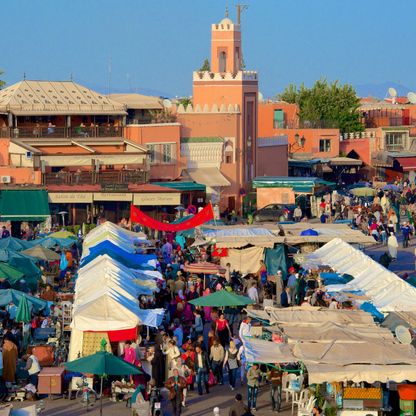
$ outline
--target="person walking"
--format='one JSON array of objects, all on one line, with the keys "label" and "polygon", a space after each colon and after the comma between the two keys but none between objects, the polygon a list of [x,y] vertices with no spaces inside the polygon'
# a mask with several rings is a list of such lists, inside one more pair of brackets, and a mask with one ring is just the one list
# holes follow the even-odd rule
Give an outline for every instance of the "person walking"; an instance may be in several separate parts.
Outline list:
[{"label": "person walking", "polygon": [[215,325],[216,334],[222,346],[224,347],[229,344],[229,340],[231,336],[231,331],[228,322],[225,318],[225,316],[222,312],[219,317],[220,318],[216,320]]},{"label": "person walking", "polygon": [[208,376],[210,369],[210,365],[208,357],[206,352],[202,350],[200,345],[197,345],[195,349],[195,365],[196,381],[199,395],[203,395],[203,386],[204,384],[207,394],[209,393]]},{"label": "person walking", "polygon": [[409,241],[411,230],[411,229],[408,223],[406,222],[404,222],[402,228],[401,227],[403,238],[403,248],[407,248],[409,245]]},{"label": "person walking", "polygon": [[186,388],[187,384],[185,379],[179,375],[179,371],[176,367],[173,371],[173,375],[166,380],[165,386],[169,391],[169,399],[171,403],[173,411],[173,416],[180,416],[181,414],[183,398],[183,390]]},{"label": "person walking", "polygon": [[254,363],[247,373],[247,377],[248,399],[248,406],[251,411],[256,411],[256,406],[259,384],[259,378],[261,373],[258,364]]},{"label": "person walking", "polygon": [[229,383],[231,390],[235,389],[238,370],[241,364],[238,357],[240,351],[236,347],[234,341],[230,341],[230,345],[225,354],[224,364],[223,362],[224,369],[227,365],[228,369],[229,379]]},{"label": "person walking", "polygon": [[390,233],[390,235],[388,238],[388,242],[387,244],[389,253],[391,258],[395,260],[397,259],[398,243],[397,239],[394,233]]},{"label": "person walking", "polygon": [[267,377],[270,382],[270,389],[272,408],[273,412],[280,412],[281,406],[282,381],[282,372],[278,363],[276,363],[274,367],[267,373]]},{"label": "person walking", "polygon": [[217,382],[221,385],[223,384],[223,364],[225,355],[225,351],[223,346],[219,342],[218,338],[215,338],[210,350],[210,354],[211,366],[213,373],[216,378]]}]

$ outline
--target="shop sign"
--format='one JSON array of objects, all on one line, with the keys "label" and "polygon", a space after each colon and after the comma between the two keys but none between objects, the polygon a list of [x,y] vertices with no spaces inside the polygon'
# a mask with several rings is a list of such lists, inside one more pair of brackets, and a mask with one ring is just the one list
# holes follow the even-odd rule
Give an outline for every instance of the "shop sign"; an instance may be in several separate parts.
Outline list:
[{"label": "shop sign", "polygon": [[158,206],[169,205],[180,205],[180,193],[135,193],[133,199],[134,205],[143,206],[147,206],[154,205]]},{"label": "shop sign", "polygon": [[115,183],[111,184],[103,184],[101,185],[101,189],[106,192],[109,191],[128,191],[128,184],[126,183],[124,184]]},{"label": "shop sign", "polygon": [[94,201],[127,201],[131,202],[132,200],[132,195],[131,193],[127,193],[107,192],[103,192],[99,193],[94,193]]},{"label": "shop sign", "polygon": [[58,193],[53,193],[49,192],[48,197],[49,203],[92,203],[93,201],[93,194],[91,193],[76,193],[72,192]]}]

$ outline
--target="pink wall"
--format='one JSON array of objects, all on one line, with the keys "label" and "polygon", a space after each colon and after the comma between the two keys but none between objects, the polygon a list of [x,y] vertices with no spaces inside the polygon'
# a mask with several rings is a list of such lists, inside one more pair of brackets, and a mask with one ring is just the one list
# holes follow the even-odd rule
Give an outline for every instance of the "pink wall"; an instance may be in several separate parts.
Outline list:
[{"label": "pink wall", "polygon": [[288,163],[287,146],[283,145],[279,146],[259,147],[257,149],[257,155],[256,176],[288,176]]},{"label": "pink wall", "polygon": [[179,123],[168,123],[164,124],[158,124],[128,125],[125,129],[125,138],[135,143],[143,145],[154,143],[175,143],[175,156],[171,164],[152,164],[150,168],[150,176],[151,180],[173,180],[179,177],[184,164],[180,156],[180,129],[181,127]]},{"label": "pink wall", "polygon": [[344,140],[340,142],[340,151],[346,155],[348,155],[351,151],[355,151],[359,156],[360,160],[361,160],[368,165],[371,165],[371,161],[370,138],[363,138],[361,139],[352,139]]},{"label": "pink wall", "polygon": [[[307,153],[312,154],[312,157],[325,158],[338,156],[340,150],[339,129],[273,129],[274,135],[288,135],[289,153],[298,154]],[[320,139],[331,139],[331,147],[329,152],[319,152],[320,146],[319,148]],[[305,138],[305,143],[303,148],[301,148],[295,144],[295,134]]]}]

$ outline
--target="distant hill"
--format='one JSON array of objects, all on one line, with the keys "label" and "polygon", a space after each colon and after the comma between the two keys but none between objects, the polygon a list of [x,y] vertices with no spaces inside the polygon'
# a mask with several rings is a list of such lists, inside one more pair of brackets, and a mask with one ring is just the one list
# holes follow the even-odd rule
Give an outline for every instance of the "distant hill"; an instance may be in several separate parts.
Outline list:
[{"label": "distant hill", "polygon": [[366,97],[371,96],[377,98],[383,99],[388,96],[388,91],[389,87],[393,87],[397,90],[398,96],[406,96],[408,92],[416,90],[416,88],[413,88],[406,86],[393,82],[386,82],[378,84],[370,84],[372,83],[355,85],[355,88],[358,96],[362,97]]}]

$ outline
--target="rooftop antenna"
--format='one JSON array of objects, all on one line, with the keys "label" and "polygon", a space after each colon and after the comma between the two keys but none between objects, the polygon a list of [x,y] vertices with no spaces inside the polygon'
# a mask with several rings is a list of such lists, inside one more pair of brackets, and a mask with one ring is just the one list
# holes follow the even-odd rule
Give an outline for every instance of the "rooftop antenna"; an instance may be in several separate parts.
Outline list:
[{"label": "rooftop antenna", "polygon": [[70,76],[70,81],[73,82],[73,74],[71,71]]},{"label": "rooftop antenna", "polygon": [[228,18],[229,16],[229,12],[228,5],[227,3],[225,10],[225,18]]},{"label": "rooftop antenna", "polygon": [[241,13],[246,10],[247,10],[249,6],[248,5],[240,4],[236,4],[237,14],[237,24],[240,25],[241,23]]},{"label": "rooftop antenna", "polygon": [[412,104],[416,104],[416,93],[414,92],[409,92],[407,95],[407,97],[408,101]]},{"label": "rooftop antenna", "polygon": [[23,76],[23,80],[26,80],[26,74],[24,71]]},{"label": "rooftop antenna", "polygon": [[392,104],[396,104],[397,90],[395,88],[391,87],[388,90],[389,96],[390,94]]}]

